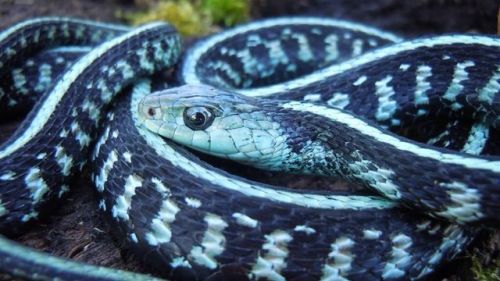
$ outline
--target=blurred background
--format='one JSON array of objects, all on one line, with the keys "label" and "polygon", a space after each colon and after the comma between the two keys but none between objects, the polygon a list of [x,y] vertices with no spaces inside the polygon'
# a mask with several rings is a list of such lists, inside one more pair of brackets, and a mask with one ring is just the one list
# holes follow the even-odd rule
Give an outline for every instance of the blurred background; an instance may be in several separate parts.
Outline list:
[{"label": "blurred background", "polygon": [[433,33],[464,32],[497,33],[497,17],[500,0],[414,0],[410,1],[392,0],[363,1],[341,0],[291,0],[287,1],[269,0],[100,0],[0,0],[0,27],[7,25],[25,18],[43,15],[68,15],[100,20],[138,24],[153,20],[169,20],[185,35],[198,36],[253,19],[283,15],[301,14],[320,15],[357,21],[409,36]]}]

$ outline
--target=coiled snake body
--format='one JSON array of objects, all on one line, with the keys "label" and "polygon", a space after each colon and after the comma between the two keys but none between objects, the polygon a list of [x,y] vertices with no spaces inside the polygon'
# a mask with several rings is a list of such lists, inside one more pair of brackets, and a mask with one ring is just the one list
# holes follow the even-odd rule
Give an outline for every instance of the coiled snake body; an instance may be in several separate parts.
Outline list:
[{"label": "coiled snake body", "polygon": [[[215,95],[198,91],[213,91],[205,86],[188,86],[144,97],[153,91],[167,87],[161,78],[151,76],[172,67],[180,52],[179,38],[168,25],[153,24],[130,30],[124,27],[100,25],[71,19],[45,18],[22,23],[0,34],[0,75],[13,78],[2,80],[2,100],[6,111],[32,101],[26,94],[47,89],[18,131],[0,149],[0,225],[3,232],[18,232],[25,223],[37,218],[47,203],[62,195],[70,184],[69,179],[86,164],[92,142],[92,178],[102,199],[98,205],[113,219],[115,229],[134,251],[159,272],[176,280],[214,278],[285,280],[416,279],[427,276],[443,260],[456,255],[473,236],[474,230],[469,227],[437,220],[401,207],[396,202],[379,197],[293,190],[261,184],[232,175],[211,166],[163,137],[171,124],[184,125],[184,107],[190,108],[195,120],[207,101],[192,104],[185,99]],[[321,153],[329,153],[313,141],[324,141],[342,151],[347,162],[357,167],[336,173],[360,180],[388,197],[456,222],[497,225],[499,167],[497,158],[468,156],[423,146],[404,140],[339,110],[290,100],[308,100],[347,110],[392,129],[402,128],[420,118],[435,115],[458,120],[439,136],[431,134],[440,127],[434,125],[420,137],[431,142],[477,154],[495,153],[497,140],[500,42],[497,38],[484,36],[447,36],[403,42],[396,36],[352,23],[316,18],[284,18],[253,23],[210,37],[193,47],[184,58],[180,71],[181,81],[190,84],[210,84],[227,89],[248,88],[238,91],[248,96],[269,96],[288,100],[286,104],[273,100],[260,103],[253,99],[222,94],[208,103],[223,110],[229,104],[249,114],[239,121],[229,121],[223,112],[216,116],[235,128],[243,122],[253,130],[273,130],[295,136],[282,141],[296,155],[284,162],[274,157],[262,159],[263,151],[252,162],[262,166],[297,171],[329,173],[337,165]],[[1,270],[31,278],[136,280],[149,277],[81,265],[46,257],[2,239],[0,243]],[[51,72],[39,83],[27,83],[26,75],[33,64],[23,60],[29,56],[50,68],[63,60],[49,54],[65,54],[67,59],[76,58],[78,53],[87,53],[70,66],[51,84]],[[208,143],[192,132],[209,132],[211,124],[188,129],[177,127],[167,137],[206,152],[199,144]],[[230,136],[233,146],[222,136],[210,135],[209,153],[227,156],[228,149],[241,147],[235,138],[246,136],[241,131]],[[344,143],[336,146],[330,125],[332,114],[344,120],[338,134]],[[105,41],[96,47],[58,49],[35,55],[46,46],[96,44]],[[255,148],[268,141],[263,132],[254,131],[252,143]],[[173,113],[164,107],[179,93],[180,111]],[[416,162],[415,170],[399,169],[392,164]],[[313,137],[307,123],[325,125]],[[468,123],[472,131],[467,138],[452,138],[462,132]],[[378,154],[396,158],[399,162],[379,162]],[[132,83],[131,95],[116,95]],[[415,160],[428,157],[428,170]],[[353,127],[357,133],[349,136],[355,149],[346,140]],[[305,112],[305,117],[296,117],[296,110]],[[372,143],[377,151],[367,154]],[[423,185],[420,193],[412,184]],[[282,107],[278,115],[270,109]],[[303,76],[319,67],[324,69]],[[261,111],[247,111],[257,106]]]}]

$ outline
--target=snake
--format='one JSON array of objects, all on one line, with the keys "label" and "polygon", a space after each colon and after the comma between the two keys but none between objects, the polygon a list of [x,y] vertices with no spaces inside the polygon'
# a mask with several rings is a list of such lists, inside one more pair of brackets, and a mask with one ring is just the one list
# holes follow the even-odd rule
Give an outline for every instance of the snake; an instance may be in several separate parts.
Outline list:
[{"label": "snake", "polygon": [[[497,109],[499,40],[495,36],[455,35],[409,40],[360,24],[324,18],[298,17],[256,21],[209,36],[188,49],[176,68],[181,52],[180,38],[171,26],[159,22],[133,28],[67,18],[47,18],[24,21],[0,33],[0,74],[3,78],[0,99],[11,112],[32,109],[13,136],[0,147],[0,232],[9,237],[24,230],[68,191],[73,177],[88,164],[99,199],[99,207],[109,219],[112,231],[157,275],[174,280],[311,280],[401,280],[426,278],[445,261],[459,254],[475,235],[478,225],[497,227],[494,212],[498,204],[498,175],[495,156],[498,120]],[[82,264],[43,254],[2,237],[0,241],[0,271],[34,280],[153,280],[152,276]],[[192,148],[269,169],[283,169],[295,172],[348,175],[379,191],[381,195],[335,191],[296,190],[257,182],[231,174],[201,159]],[[243,155],[231,149],[241,149],[242,143],[227,141],[247,136],[242,133],[228,134],[227,129],[206,133],[225,122],[230,126],[262,131],[260,140],[252,142],[255,147],[271,142],[265,134],[275,134],[287,151],[305,159],[266,158],[263,151]],[[429,142],[479,155],[475,156],[414,143],[388,132],[434,114],[456,121],[446,127],[446,134],[432,135],[440,126],[431,123],[421,136]],[[357,151],[340,164],[333,152],[332,127],[344,130],[336,136],[353,138],[339,149]],[[439,182],[407,171],[397,165],[421,161],[432,166],[427,171],[443,172]],[[399,162],[382,162],[367,151],[371,145],[398,157]],[[214,138],[207,150],[206,140],[194,137],[196,131]],[[45,73],[41,83],[28,82],[30,75]],[[416,189],[410,185],[414,179],[433,186]],[[453,139],[464,127],[470,129],[469,137]],[[313,141],[324,141],[330,147],[323,147],[307,138],[322,128]],[[349,170],[340,167],[350,161],[358,168]],[[299,126],[284,122],[303,119]],[[287,134],[295,134],[293,139],[283,135],[283,125]],[[330,116],[348,118],[341,123]],[[396,86],[390,81],[407,81]],[[405,90],[414,90],[409,97]]]},{"label": "snake", "polygon": [[[193,64],[202,64],[207,60],[218,67],[199,67],[199,81],[188,80],[188,85],[149,96],[142,103],[140,108],[147,127],[163,136],[201,151],[271,170],[278,170],[342,177],[370,187],[390,199],[400,201],[446,219],[460,223],[481,222],[498,226],[498,213],[500,209],[500,158],[493,156],[469,156],[443,150],[432,149],[387,133],[341,110],[295,101],[240,98],[215,88],[191,86],[199,82],[226,88],[233,86],[237,76],[243,76],[235,67],[227,69],[228,56],[219,55],[217,43],[206,49],[200,48],[203,56],[187,59],[185,73],[192,73]],[[363,66],[352,71],[340,70],[344,65],[329,67],[315,77],[304,76],[283,84],[276,84],[264,90],[250,87],[246,94],[286,97],[295,91],[294,99],[309,93],[322,93],[317,100],[330,100],[343,94],[345,105],[354,99],[356,104],[375,104],[369,101],[361,102],[357,94],[362,94],[367,99],[378,98],[378,107],[374,113],[362,108],[357,114],[372,117],[379,122],[404,126],[420,115],[436,114],[436,107],[440,112],[468,111],[482,126],[496,129],[499,124],[500,99],[496,95],[498,91],[499,66],[494,65],[487,71],[484,66],[490,64],[490,55],[497,47],[494,38],[490,41],[484,37],[486,57],[480,58],[473,54],[474,60],[463,54],[478,48],[472,38],[450,37],[423,39],[370,53],[355,62]],[[432,87],[431,74],[445,65],[435,57],[445,55],[438,52],[418,55],[424,50],[443,41],[463,43],[470,39],[472,44],[462,47],[458,53],[446,50],[448,60],[460,61],[449,78],[459,80],[461,68],[467,65],[481,78],[467,89],[446,82],[447,90]],[[418,75],[418,68],[427,70],[427,91],[417,88],[408,92],[408,85],[401,85],[396,81],[405,81],[405,74],[400,65],[409,64],[415,59],[418,65],[415,69]],[[396,64],[387,61],[382,71],[373,59],[384,56],[380,53],[389,53]],[[219,44],[236,48],[230,44],[238,39],[224,37],[232,35],[219,34]],[[370,95],[353,87],[371,87],[373,91]],[[470,194],[464,201],[454,199],[460,194]],[[477,208],[467,208],[465,204],[475,204]],[[417,76],[414,81],[422,83],[422,78]],[[324,88],[335,89],[336,94]],[[486,71],[484,76],[476,73]],[[336,76],[341,72],[343,77]]]}]

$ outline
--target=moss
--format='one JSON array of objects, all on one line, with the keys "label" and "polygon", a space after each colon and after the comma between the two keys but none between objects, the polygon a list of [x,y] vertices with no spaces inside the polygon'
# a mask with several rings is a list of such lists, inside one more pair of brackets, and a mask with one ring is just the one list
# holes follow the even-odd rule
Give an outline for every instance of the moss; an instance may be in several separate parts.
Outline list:
[{"label": "moss", "polygon": [[124,14],[122,17],[126,19],[130,23],[135,25],[153,21],[156,21],[160,20],[169,22],[175,26],[180,33],[186,36],[194,36],[208,33],[210,31],[211,25],[209,18],[200,13],[195,5],[187,1],[161,1],[154,5],[144,12],[139,12]]},{"label": "moss", "polygon": [[210,15],[213,21],[217,24],[222,24],[225,26],[232,26],[238,23],[243,22],[248,20],[249,16],[249,5],[247,0],[204,0],[202,6],[205,11]]},{"label": "moss", "polygon": [[481,264],[478,257],[474,256],[473,258],[472,256],[472,271],[474,275],[475,280],[482,281],[500,281],[500,259],[497,259],[493,261],[493,265],[491,266],[485,266]]},{"label": "moss", "polygon": [[148,7],[145,11],[141,12],[125,13],[119,14],[118,16],[135,25],[158,20],[167,21],[174,25],[181,34],[185,36],[197,36],[206,34],[219,29],[215,24],[230,26],[248,19],[249,15],[249,8],[247,0],[171,0],[149,1],[141,1],[141,6],[147,5]]}]

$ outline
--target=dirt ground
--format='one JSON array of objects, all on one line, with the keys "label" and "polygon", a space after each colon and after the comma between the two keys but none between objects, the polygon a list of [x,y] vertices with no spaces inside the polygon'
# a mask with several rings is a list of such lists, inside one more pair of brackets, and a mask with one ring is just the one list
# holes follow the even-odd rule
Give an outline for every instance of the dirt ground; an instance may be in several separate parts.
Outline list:
[{"label": "dirt ground", "polygon": [[[84,173],[80,178],[76,180],[71,193],[61,206],[24,234],[15,239],[28,246],[42,250],[57,256],[65,257],[87,263],[123,269],[139,272],[149,272],[126,249],[117,244],[108,233],[108,225],[101,219],[97,206],[97,200],[87,173]],[[74,16],[105,21],[117,21],[116,16],[118,10],[129,11],[134,10],[133,1],[63,0],[0,0],[0,29],[20,20],[43,15],[55,15]],[[447,265],[433,277],[433,280],[474,280],[471,270],[472,264],[471,256],[475,256],[482,265],[490,267],[499,256],[500,235],[496,233],[484,232],[478,238],[462,255],[453,262]],[[0,124],[0,143],[4,141],[15,129],[18,122],[7,124]],[[294,177],[282,177],[281,181],[303,185],[305,181],[300,181]],[[319,185],[321,181],[308,179],[307,184]],[[0,275],[0,280],[10,280],[9,277]]]}]

